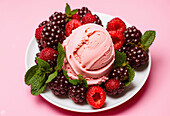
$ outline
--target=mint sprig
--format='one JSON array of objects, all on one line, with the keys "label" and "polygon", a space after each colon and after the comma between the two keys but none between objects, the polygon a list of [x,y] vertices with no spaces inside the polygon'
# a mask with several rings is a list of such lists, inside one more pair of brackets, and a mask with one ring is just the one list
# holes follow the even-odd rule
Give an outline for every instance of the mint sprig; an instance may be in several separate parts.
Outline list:
[{"label": "mint sprig", "polygon": [[123,51],[122,53],[116,50],[115,51],[115,56],[114,67],[120,67],[124,65],[126,65],[126,57],[127,57],[125,53]]},{"label": "mint sprig", "polygon": [[134,68],[133,68],[129,65],[126,66],[126,67],[128,70],[128,77],[124,82],[125,86],[128,86],[132,81],[135,75]]},{"label": "mint sprig", "polygon": [[146,50],[150,47],[154,40],[156,35],[156,32],[151,30],[150,30],[148,31],[147,31],[142,35],[141,40],[141,46],[140,47],[145,50]]},{"label": "mint sprig", "polygon": [[78,10],[78,9],[71,10],[71,9],[68,3],[66,3],[65,12],[66,16],[67,16],[66,20],[69,21],[71,20],[72,15],[76,14]]},{"label": "mint sprig", "polygon": [[57,50],[58,48],[58,52],[57,65],[57,70],[61,70],[61,69],[63,65],[65,54],[64,48],[63,47],[61,43],[58,43]]}]

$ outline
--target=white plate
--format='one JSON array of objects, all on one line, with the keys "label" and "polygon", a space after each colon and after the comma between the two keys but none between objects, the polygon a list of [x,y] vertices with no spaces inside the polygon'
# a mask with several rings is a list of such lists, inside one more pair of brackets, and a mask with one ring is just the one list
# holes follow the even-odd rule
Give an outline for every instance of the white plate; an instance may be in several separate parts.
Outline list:
[{"label": "white plate", "polygon": [[[150,71],[151,65],[151,56],[149,53],[149,60],[148,64],[142,67],[137,71],[135,71],[135,75],[134,79],[131,84],[127,87],[126,87],[124,92],[120,95],[113,97],[111,97],[107,96],[106,99],[105,103],[103,107],[99,109],[94,109],[88,104],[84,104],[78,105],[80,104],[75,104],[71,99],[66,97],[67,98],[59,97],[55,96],[47,87],[45,91],[46,92],[41,93],[41,96],[48,101],[53,104],[64,109],[77,112],[85,112],[83,113],[97,112],[107,110],[115,107],[125,102],[131,98],[139,91],[146,81],[148,77]],[[35,62],[34,62],[36,54],[37,53],[39,52],[35,38],[33,37],[28,46],[26,53],[25,61],[26,65],[26,69],[28,70],[31,66],[35,65]],[[100,17],[104,26],[106,27],[108,21],[115,17],[112,16],[100,13],[94,13],[96,14]],[[127,27],[132,26],[130,25],[124,21],[126,23]]]}]

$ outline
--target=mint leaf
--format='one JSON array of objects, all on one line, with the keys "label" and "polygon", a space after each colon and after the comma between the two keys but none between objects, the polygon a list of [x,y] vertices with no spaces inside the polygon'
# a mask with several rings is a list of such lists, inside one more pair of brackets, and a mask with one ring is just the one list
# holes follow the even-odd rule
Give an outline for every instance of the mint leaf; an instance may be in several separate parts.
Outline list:
[{"label": "mint leaf", "polygon": [[37,62],[40,67],[46,71],[47,70],[50,68],[50,64],[43,60],[37,57],[36,58]]},{"label": "mint leaf", "polygon": [[73,15],[77,13],[78,9],[73,9],[75,10],[72,10],[70,14]]},{"label": "mint leaf", "polygon": [[45,76],[45,72],[41,71],[42,70],[37,70],[37,71],[34,75],[30,81],[31,85],[31,94],[33,95],[37,95],[41,93],[42,91],[42,86],[44,89],[43,85],[44,86],[46,80]]},{"label": "mint leaf", "polygon": [[134,68],[133,68],[129,65],[126,66],[126,67],[128,70],[128,77],[126,81],[125,82],[125,86],[128,86],[132,81],[135,75]]},{"label": "mint leaf", "polygon": [[124,63],[126,62],[126,55],[123,51],[122,53],[116,50],[115,51],[115,57],[114,66],[117,67],[121,67],[123,64]]},{"label": "mint leaf", "polygon": [[69,80],[70,80],[69,75],[68,77],[67,70],[66,72],[63,68],[63,73],[65,77]]},{"label": "mint leaf", "polygon": [[77,79],[73,79],[75,80],[69,80],[70,83],[74,85],[77,85],[81,82]]},{"label": "mint leaf", "polygon": [[56,70],[54,73],[50,74],[46,82],[47,83],[51,82],[56,76],[57,78],[58,72]]},{"label": "mint leaf", "polygon": [[146,50],[148,49],[153,42],[155,38],[156,32],[151,30],[147,31],[143,34],[145,35],[142,35],[141,40],[141,45],[143,45],[143,49]]},{"label": "mint leaf", "polygon": [[70,7],[68,3],[66,3],[65,11],[66,15],[68,15],[72,12],[71,11]]},{"label": "mint leaf", "polygon": [[87,88],[88,87],[87,80],[83,78],[83,75],[79,74],[78,77],[80,82],[83,86]]},{"label": "mint leaf", "polygon": [[58,52],[57,65],[57,70],[60,70],[62,68],[64,60],[65,54],[64,48],[63,47],[61,43],[58,43],[58,48],[57,46]]},{"label": "mint leaf", "polygon": [[39,95],[40,94],[45,90],[46,84],[44,84],[40,87],[41,88],[36,90],[32,89],[31,90],[31,94],[34,95]]},{"label": "mint leaf", "polygon": [[30,85],[30,81],[29,83],[30,80],[36,72],[37,69],[39,68],[38,65],[35,65],[33,66],[26,72],[25,77],[25,84]]}]

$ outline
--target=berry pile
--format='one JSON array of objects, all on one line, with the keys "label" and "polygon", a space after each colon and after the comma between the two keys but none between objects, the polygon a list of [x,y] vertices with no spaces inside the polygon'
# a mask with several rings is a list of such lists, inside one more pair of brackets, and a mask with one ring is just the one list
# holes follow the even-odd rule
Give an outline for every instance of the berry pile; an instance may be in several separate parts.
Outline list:
[{"label": "berry pile", "polygon": [[118,68],[114,68],[111,72],[109,77],[112,78],[114,78],[121,81],[126,80],[128,77],[128,69],[125,67],[116,67]]}]

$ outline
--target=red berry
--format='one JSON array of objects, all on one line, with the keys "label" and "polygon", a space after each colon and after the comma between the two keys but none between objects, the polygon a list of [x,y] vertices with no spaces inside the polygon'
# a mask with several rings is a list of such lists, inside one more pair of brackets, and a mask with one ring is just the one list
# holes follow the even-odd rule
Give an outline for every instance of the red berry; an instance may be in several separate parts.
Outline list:
[{"label": "red berry", "polygon": [[117,50],[118,49],[122,46],[123,46],[123,45],[125,41],[124,35],[121,33],[117,31],[109,31],[109,33],[111,37],[114,44],[114,48]]},{"label": "red berry", "polygon": [[68,36],[73,32],[71,31],[82,25],[82,23],[80,21],[76,19],[73,19],[67,23],[65,28],[66,34],[66,36]]},{"label": "red berry", "polygon": [[102,107],[102,106],[105,102],[106,96],[105,92],[101,87],[97,86],[93,86],[89,88],[86,94],[86,99],[89,104],[93,107],[95,108],[99,108]]},{"label": "red berry", "polygon": [[43,61],[53,60],[54,57],[58,55],[58,52],[55,50],[51,48],[44,48],[40,53],[40,59],[45,60]]},{"label": "red berry", "polygon": [[110,79],[105,83],[105,87],[107,91],[111,92],[116,89],[118,89],[120,85],[120,81],[115,79]]},{"label": "red berry", "polygon": [[81,18],[80,17],[78,14],[74,14],[73,16],[72,14],[72,19],[76,19],[80,21]]},{"label": "red berry", "polygon": [[94,23],[95,20],[96,22],[97,18],[95,16],[90,13],[87,13],[82,19],[82,23],[85,24],[90,23]]},{"label": "red berry", "polygon": [[124,22],[119,18],[113,18],[109,23],[108,21],[107,27],[107,31],[114,31],[112,30],[118,31],[122,33],[126,30],[126,26]]},{"label": "red berry", "polygon": [[35,33],[35,37],[37,40],[41,39],[41,33],[43,29],[43,26],[42,26],[38,28],[37,28]]}]

